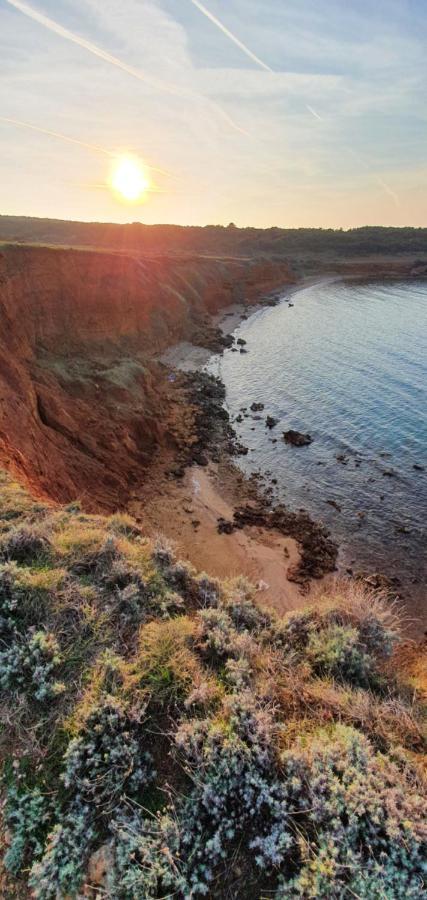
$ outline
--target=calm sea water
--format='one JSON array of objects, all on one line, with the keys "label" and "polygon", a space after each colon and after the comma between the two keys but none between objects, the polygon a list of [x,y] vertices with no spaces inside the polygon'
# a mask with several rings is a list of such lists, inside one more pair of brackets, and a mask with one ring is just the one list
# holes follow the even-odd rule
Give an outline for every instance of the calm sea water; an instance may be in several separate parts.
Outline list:
[{"label": "calm sea water", "polygon": [[[400,575],[405,586],[425,578],[427,540],[427,282],[350,284],[338,281],[331,281],[304,288],[289,299],[284,298],[278,306],[261,310],[239,325],[234,336],[246,339],[248,354],[228,352],[211,360],[208,369],[221,377],[226,386],[228,408],[233,420],[246,405],[250,416],[234,424],[240,439],[251,451],[238,462],[246,472],[270,472],[278,481],[274,495],[294,508],[303,507],[316,518],[325,521],[340,544],[340,564]],[[314,440],[310,447],[295,448],[284,443],[281,431],[291,428],[310,433]],[[253,401],[265,403],[261,421],[248,409]],[[272,431],[265,427],[266,413],[281,420]],[[416,471],[413,464],[426,466],[425,471]],[[336,459],[344,454],[344,463]]]}]

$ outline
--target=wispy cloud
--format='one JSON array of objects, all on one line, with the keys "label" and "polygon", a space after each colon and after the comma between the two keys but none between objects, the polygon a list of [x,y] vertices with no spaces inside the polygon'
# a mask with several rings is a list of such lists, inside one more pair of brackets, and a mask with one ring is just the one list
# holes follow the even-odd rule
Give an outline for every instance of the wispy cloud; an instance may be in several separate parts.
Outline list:
[{"label": "wispy cloud", "polygon": [[[6,0],[4,1],[26,16],[60,37],[75,44],[105,62],[123,71],[132,77],[137,79],[158,92],[162,92],[189,100],[201,100],[200,96],[162,80],[155,78],[144,73],[140,69],[130,65],[121,59],[109,53],[94,43],[66,28],[56,21],[35,9],[30,5],[19,0]],[[244,134],[244,130],[220,107],[210,101],[205,101],[226,121],[229,126]]]},{"label": "wispy cloud", "polygon": [[[271,74],[274,74],[274,70],[251,50],[247,45],[240,40],[238,36],[227,28],[217,17],[213,15],[207,7],[198,0],[189,0],[193,5],[207,18],[231,41],[250,59],[254,62],[261,68]],[[312,116],[321,121],[321,116],[315,111],[311,105],[305,103],[305,108],[309,111]]]}]

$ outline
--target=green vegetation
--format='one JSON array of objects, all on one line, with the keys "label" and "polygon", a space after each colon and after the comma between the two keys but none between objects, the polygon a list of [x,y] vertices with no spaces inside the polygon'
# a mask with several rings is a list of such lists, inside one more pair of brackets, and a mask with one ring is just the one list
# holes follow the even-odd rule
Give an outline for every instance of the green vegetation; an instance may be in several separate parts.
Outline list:
[{"label": "green vegetation", "polygon": [[249,227],[242,228],[213,225],[204,226],[148,225],[138,222],[122,225],[111,223],[92,223],[25,217],[0,216],[0,234],[3,241],[89,249],[115,249],[120,246],[126,247],[126,251],[176,253],[182,252],[250,256],[280,256],[333,255],[354,257],[373,254],[384,255],[407,253],[426,257],[427,228],[366,226],[345,231],[341,229],[303,228],[287,229],[276,227],[265,229]]},{"label": "green vegetation", "polygon": [[159,900],[163,898],[319,898],[387,900],[427,897],[426,796],[422,766],[425,743],[422,706],[413,684],[407,685],[393,662],[399,639],[399,620],[387,602],[353,585],[339,586],[315,606],[280,618],[256,605],[251,586],[242,579],[220,583],[178,561],[169,545],[148,541],[132,518],[122,513],[108,517],[83,515],[77,504],[62,509],[37,505],[8,476],[1,479],[0,544],[0,688],[2,708],[2,764],[3,870],[0,876],[0,895],[48,900],[96,896],[120,900]]}]

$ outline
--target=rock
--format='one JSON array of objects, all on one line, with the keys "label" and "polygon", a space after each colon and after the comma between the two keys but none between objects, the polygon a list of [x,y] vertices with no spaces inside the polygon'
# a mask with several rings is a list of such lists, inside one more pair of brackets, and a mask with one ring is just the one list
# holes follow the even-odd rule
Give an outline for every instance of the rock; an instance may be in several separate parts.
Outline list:
[{"label": "rock", "polygon": [[386,469],[382,471],[382,475],[384,476],[391,477],[396,477],[396,473],[391,469]]},{"label": "rock", "polygon": [[269,415],[267,415],[266,420],[266,427],[267,427],[271,429],[275,427],[278,423],[279,420]]},{"label": "rock", "polygon": [[237,345],[241,346],[245,346],[247,342],[242,338],[238,338],[236,341]]},{"label": "rock", "polygon": [[222,516],[217,521],[217,529],[218,533],[222,534],[231,534],[234,529],[234,525],[232,521],[225,520]]},{"label": "rock", "polygon": [[341,512],[341,506],[333,499],[327,499],[325,502],[329,505],[334,508],[339,512]]},{"label": "rock", "polygon": [[413,465],[413,469],[416,471],[422,472],[425,471],[425,466],[418,463],[414,463]]},{"label": "rock", "polygon": [[250,410],[254,412],[262,411],[264,408],[264,404],[259,402],[253,402],[250,407]]},{"label": "rock", "polygon": [[111,869],[114,863],[112,850],[108,844],[104,844],[90,856],[88,866],[88,877],[91,884],[96,885],[104,885],[107,874]]},{"label": "rock", "polygon": [[344,456],[346,455],[341,453],[336,455],[336,460],[342,464],[345,465],[347,465],[348,461],[348,457]]},{"label": "rock", "polygon": [[294,304],[290,302],[288,304],[288,308],[294,307]]},{"label": "rock", "polygon": [[312,443],[313,439],[310,434],[306,433],[302,433],[295,430],[291,429],[283,433],[283,436],[286,443],[290,444],[297,447],[307,446]]},{"label": "rock", "polygon": [[235,420],[235,421],[239,423],[243,422],[243,418],[242,414],[238,414]]},{"label": "rock", "polygon": [[241,354],[249,352],[244,347],[240,347],[240,352]]},{"label": "rock", "polygon": [[234,353],[238,352],[236,347],[232,347],[230,348],[232,353],[233,351]]},{"label": "rock", "polygon": [[173,477],[177,479],[181,479],[184,477],[185,473],[185,468],[181,467],[177,467],[170,470],[169,474]]}]

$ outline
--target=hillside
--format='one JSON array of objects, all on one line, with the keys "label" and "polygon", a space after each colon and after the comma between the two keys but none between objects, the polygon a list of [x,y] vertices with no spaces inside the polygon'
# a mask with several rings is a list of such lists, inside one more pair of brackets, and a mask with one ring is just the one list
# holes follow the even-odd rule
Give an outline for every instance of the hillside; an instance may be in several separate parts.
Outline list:
[{"label": "hillside", "polygon": [[76,506],[56,508],[32,500],[16,482],[2,476],[0,508],[0,688],[2,696],[3,828],[4,864],[0,887],[2,898],[34,897],[38,900],[102,896],[117,900],[151,900],[168,897],[253,898],[413,898],[425,897],[426,827],[422,763],[425,746],[417,686],[395,667],[400,621],[384,600],[347,584],[320,598],[316,607],[280,617],[256,605],[253,588],[241,578],[221,583],[178,561],[169,545],[147,539],[129,515],[87,516]]},{"label": "hillside", "polygon": [[294,263],[307,257],[357,258],[363,256],[400,256],[404,254],[427,257],[427,228],[364,227],[346,231],[315,228],[287,229],[275,228],[265,229],[210,226],[145,225],[139,222],[126,225],[110,223],[90,223],[26,217],[0,216],[0,241],[49,244],[111,249],[121,252],[133,252],[147,254],[199,254],[241,256],[291,257]]},{"label": "hillside", "polygon": [[0,339],[0,462],[23,477],[37,492],[63,502],[84,496],[90,508],[114,509],[125,504],[135,483],[143,481],[153,459],[162,454],[166,465],[172,462],[181,448],[192,442],[193,420],[191,402],[185,400],[182,379],[169,380],[167,370],[154,359],[167,346],[184,337],[217,348],[220,339],[209,317],[230,303],[243,300],[249,303],[295,279],[287,263],[245,262],[201,259],[139,258],[108,253],[10,245],[0,250],[0,313],[2,324]]}]

